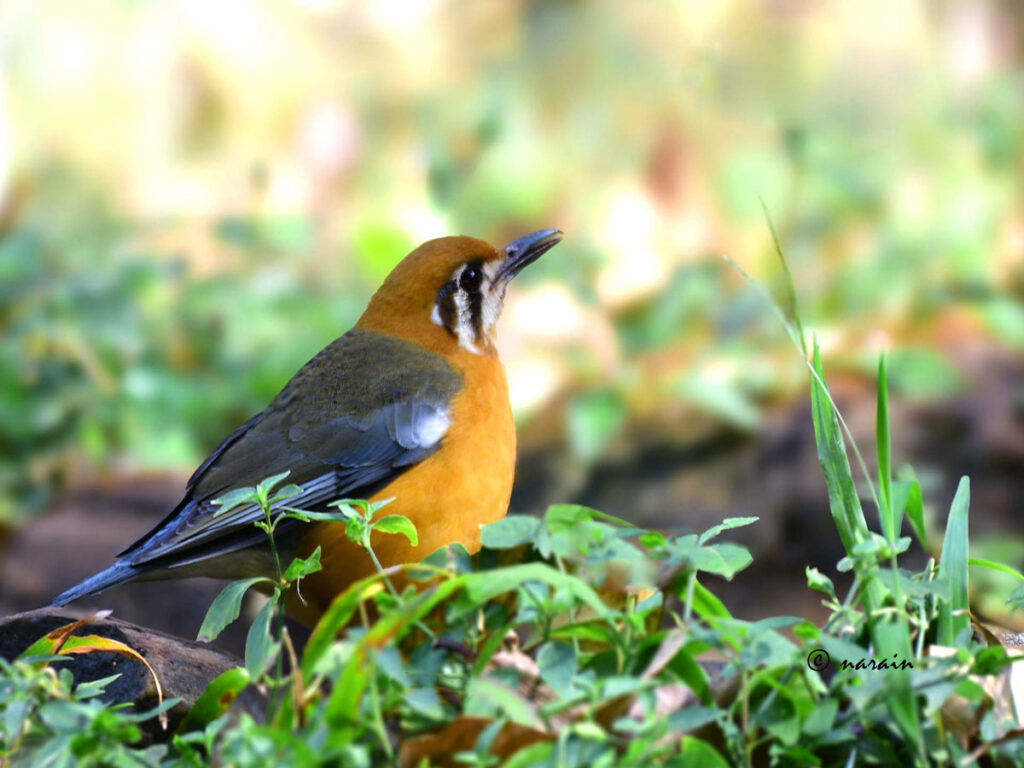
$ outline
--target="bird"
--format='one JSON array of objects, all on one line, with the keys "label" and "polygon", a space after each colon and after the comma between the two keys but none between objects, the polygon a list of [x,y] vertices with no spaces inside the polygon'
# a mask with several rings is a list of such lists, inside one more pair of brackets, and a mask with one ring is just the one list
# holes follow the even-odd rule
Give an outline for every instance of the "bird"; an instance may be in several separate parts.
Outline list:
[{"label": "bird", "polygon": [[[286,505],[316,511],[341,498],[391,501],[385,512],[406,516],[418,529],[418,545],[399,535],[373,534],[372,547],[383,567],[417,561],[446,545],[460,543],[472,554],[480,549],[480,526],[506,516],[515,469],[516,438],[506,374],[496,346],[496,326],[510,281],[523,269],[561,241],[563,232],[546,228],[520,237],[501,249],[469,236],[444,237],[424,242],[397,264],[374,294],[355,325],[309,360],[287,383],[266,408],[230,433],[189,477],[181,501],[154,528],[117,555],[110,566],[55,597],[50,605],[58,607],[126,582],[199,576],[233,579],[276,575],[266,535],[253,524],[264,517],[258,506],[242,506],[219,514],[215,501],[236,488],[252,487],[266,478],[285,472],[303,490]],[[289,612],[302,623],[312,624],[349,584],[376,571],[369,554],[347,538],[344,523],[285,519],[279,524],[275,540],[282,558],[309,556],[319,545],[322,569],[302,579],[302,600],[289,602]]]}]

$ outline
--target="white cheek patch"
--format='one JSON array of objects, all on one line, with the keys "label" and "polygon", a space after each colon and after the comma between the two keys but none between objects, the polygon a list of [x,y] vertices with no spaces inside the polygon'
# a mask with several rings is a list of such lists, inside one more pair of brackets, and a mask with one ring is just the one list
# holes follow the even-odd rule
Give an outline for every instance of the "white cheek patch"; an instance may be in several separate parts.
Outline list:
[{"label": "white cheek patch", "polygon": [[444,323],[441,317],[439,307],[437,303],[435,303],[432,310],[431,317],[432,322],[440,327],[444,327]]},{"label": "white cheek patch", "polygon": [[489,288],[485,293],[482,303],[482,318],[481,327],[485,336],[493,337],[494,328],[502,310],[506,286],[504,282],[499,286],[495,286],[495,278],[501,266],[500,262],[493,261],[485,264],[483,268]]},{"label": "white cheek patch", "polygon": [[455,331],[460,346],[476,354],[481,354],[476,344],[476,336],[472,320],[472,312],[469,297],[460,289],[453,296],[457,312],[456,327]]}]

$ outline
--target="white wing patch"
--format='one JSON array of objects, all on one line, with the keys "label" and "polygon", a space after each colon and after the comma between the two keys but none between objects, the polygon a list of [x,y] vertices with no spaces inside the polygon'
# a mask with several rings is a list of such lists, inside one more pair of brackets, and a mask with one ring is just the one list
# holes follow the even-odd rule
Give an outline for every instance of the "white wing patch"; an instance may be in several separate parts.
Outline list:
[{"label": "white wing patch", "polygon": [[415,432],[416,439],[421,447],[430,447],[439,442],[446,433],[451,423],[451,417],[447,410],[433,410],[429,415],[420,419],[416,425]]}]

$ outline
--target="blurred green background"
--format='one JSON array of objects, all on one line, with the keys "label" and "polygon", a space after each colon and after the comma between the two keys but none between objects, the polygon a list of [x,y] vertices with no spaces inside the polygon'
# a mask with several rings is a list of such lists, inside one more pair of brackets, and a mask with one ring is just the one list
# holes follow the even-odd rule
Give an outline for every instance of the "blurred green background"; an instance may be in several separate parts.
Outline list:
[{"label": "blurred green background", "polygon": [[[587,473],[660,426],[668,443],[720,432],[756,439],[771,412],[794,402],[806,416],[806,371],[762,295],[721,257],[731,257],[778,298],[786,294],[761,202],[772,217],[794,276],[804,322],[820,338],[830,369],[870,380],[879,350],[891,348],[894,395],[910,402],[944,402],[973,392],[973,348],[1015,365],[1024,349],[1024,7],[1012,2],[823,3],[806,0],[731,2],[530,2],[284,0],[5,0],[0,18],[0,519],[15,527],[46,506],[56,489],[156,470],[187,473],[233,428],[262,407],[301,364],[355,321],[373,289],[408,249],[431,237],[464,232],[500,244],[536,228],[561,227],[565,242],[516,280],[499,335],[524,448],[571,479],[566,496],[585,486]],[[703,492],[699,481],[658,499],[665,525],[687,526],[687,505]],[[1012,417],[1024,408],[1020,380],[1010,378]]]}]

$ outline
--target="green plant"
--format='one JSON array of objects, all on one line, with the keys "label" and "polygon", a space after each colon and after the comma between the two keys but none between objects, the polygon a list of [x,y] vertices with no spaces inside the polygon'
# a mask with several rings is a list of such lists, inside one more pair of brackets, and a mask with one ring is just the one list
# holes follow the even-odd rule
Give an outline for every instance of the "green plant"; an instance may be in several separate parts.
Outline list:
[{"label": "green plant", "polygon": [[[810,369],[812,418],[833,523],[846,553],[836,567],[853,578],[842,596],[829,576],[808,567],[807,586],[823,594],[831,616],[821,627],[794,616],[750,622],[732,615],[711,589],[712,578],[734,578],[752,559],[744,546],[717,540],[727,530],[757,523],[756,518],[730,518],[700,535],[665,536],[581,505],[554,505],[541,518],[510,517],[481,529],[482,551],[475,559],[454,545],[413,564],[382,570],[370,543],[372,530],[418,539],[410,520],[378,515],[384,503],[339,500],[334,511],[305,511],[287,505],[302,491],[278,475],[222,498],[222,511],[244,504],[259,507],[275,566],[275,577],[242,580],[228,585],[211,607],[199,636],[209,640],[238,616],[243,594],[257,584],[271,594],[249,631],[245,666],[220,675],[200,698],[166,751],[130,749],[132,731],[123,713],[100,705],[77,722],[88,734],[82,753],[162,765],[427,764],[444,759],[471,766],[552,766],[903,765],[967,765],[982,758],[1013,765],[1024,761],[1024,729],[1012,702],[995,684],[1013,660],[991,634],[973,623],[968,611],[970,565],[1016,574],[1008,565],[968,557],[969,482],[963,478],[946,522],[941,558],[914,572],[900,564],[912,541],[901,535],[904,519],[927,551],[921,488],[911,475],[892,478],[886,359],[879,359],[875,470],[871,472],[852,439],[829,394],[819,348],[806,346],[788,270],[792,322],[779,313]],[[349,540],[369,551],[378,572],[348,587],[328,608],[298,659],[281,619],[284,597],[319,567],[319,554],[282,564],[274,535],[283,520],[344,523]],[[265,723],[243,716],[233,723],[226,710],[238,692],[255,683],[273,690]],[[42,716],[42,706],[15,710],[20,733],[42,733],[40,750],[63,739]],[[877,513],[877,525],[869,524],[851,467],[858,466]],[[34,683],[39,699],[67,697],[67,679],[59,690]],[[406,585],[399,593],[390,577],[400,572]],[[2,671],[7,677],[27,674],[8,665]],[[292,656],[287,672],[282,665],[282,647]]]},{"label": "green plant", "polygon": [[118,675],[74,685],[70,670],[64,667],[57,671],[49,664],[70,660],[65,656],[31,654],[10,662],[0,658],[0,764],[14,766],[113,766],[157,764],[167,751],[165,746],[157,745],[144,749],[134,747],[141,737],[140,723],[157,718],[176,704],[178,700],[169,700],[150,711],[135,713],[126,711],[125,705],[113,706],[101,700],[106,688]]}]

